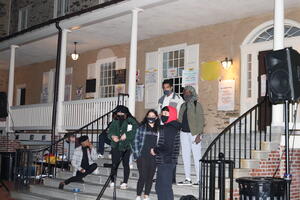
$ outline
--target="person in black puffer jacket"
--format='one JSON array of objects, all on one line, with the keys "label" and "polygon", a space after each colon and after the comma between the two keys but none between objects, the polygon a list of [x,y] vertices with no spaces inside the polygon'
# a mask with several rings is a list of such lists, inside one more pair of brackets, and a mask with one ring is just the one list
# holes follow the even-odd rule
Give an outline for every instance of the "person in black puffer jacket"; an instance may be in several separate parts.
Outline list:
[{"label": "person in black puffer jacket", "polygon": [[180,136],[179,132],[181,125],[177,120],[177,113],[176,108],[171,106],[167,106],[162,109],[162,113],[161,120],[164,123],[161,128],[159,134],[159,138],[157,146],[151,149],[151,154],[156,156],[157,170],[156,181],[156,185],[155,187],[158,198],[158,200],[173,200],[174,198],[172,187],[173,170],[176,166],[180,149]]}]

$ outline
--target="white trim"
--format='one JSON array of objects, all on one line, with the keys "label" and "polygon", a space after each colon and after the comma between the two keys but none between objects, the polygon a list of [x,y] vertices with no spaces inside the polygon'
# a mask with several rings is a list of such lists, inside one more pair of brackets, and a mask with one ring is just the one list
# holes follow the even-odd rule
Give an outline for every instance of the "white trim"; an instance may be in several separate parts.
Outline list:
[{"label": "white trim", "polygon": [[[265,31],[274,25],[274,21],[272,20],[265,22],[261,24],[251,31],[246,37],[242,43],[241,47],[247,45],[252,44],[253,42],[256,38],[258,36],[263,32]],[[285,21],[284,25],[289,25],[294,26],[300,28],[300,23],[296,21],[289,19],[285,19]]]}]

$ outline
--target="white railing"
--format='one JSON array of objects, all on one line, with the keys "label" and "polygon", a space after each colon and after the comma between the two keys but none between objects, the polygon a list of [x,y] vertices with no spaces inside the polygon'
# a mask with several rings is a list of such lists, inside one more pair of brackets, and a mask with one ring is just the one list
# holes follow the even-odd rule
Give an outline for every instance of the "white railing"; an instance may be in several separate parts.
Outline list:
[{"label": "white railing", "polygon": [[118,99],[117,97],[114,97],[110,98],[104,98],[100,99],[84,100],[74,101],[64,102],[64,112],[63,121],[64,129],[76,129],[81,127],[85,125],[103,115],[107,113],[113,109],[118,105]]},{"label": "white railing", "polygon": [[[63,121],[63,129],[77,129],[85,125],[103,115],[115,108],[118,104],[118,97],[113,97],[111,98],[94,99],[86,100],[79,100],[64,102],[63,105],[64,112]],[[11,108],[12,124],[14,130],[50,130],[52,121],[52,104],[32,104],[34,105],[15,106]],[[0,127],[5,127],[5,122],[0,122]],[[127,98],[124,98],[125,102],[125,105],[127,105]],[[121,98],[120,101],[121,104]]]},{"label": "white railing", "polygon": [[52,104],[32,104],[34,105],[15,106],[11,108],[11,119],[12,119],[11,123],[13,130],[38,130],[51,129],[52,115]]}]

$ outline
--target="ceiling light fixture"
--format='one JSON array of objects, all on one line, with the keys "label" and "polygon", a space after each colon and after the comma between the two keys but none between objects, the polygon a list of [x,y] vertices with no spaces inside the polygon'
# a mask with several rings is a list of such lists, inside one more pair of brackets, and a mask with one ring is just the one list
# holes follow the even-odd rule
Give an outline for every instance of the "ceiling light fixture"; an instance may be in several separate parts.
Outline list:
[{"label": "ceiling light fixture", "polygon": [[77,59],[78,61],[79,55],[76,50],[76,48],[77,42],[74,42],[74,48],[75,46],[74,51],[71,55],[72,60],[76,61]]}]

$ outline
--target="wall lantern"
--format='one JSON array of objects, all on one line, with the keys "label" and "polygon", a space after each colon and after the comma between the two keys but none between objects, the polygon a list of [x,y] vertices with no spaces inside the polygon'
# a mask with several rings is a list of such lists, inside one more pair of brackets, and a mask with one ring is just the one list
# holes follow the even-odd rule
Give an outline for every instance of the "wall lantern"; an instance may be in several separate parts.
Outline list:
[{"label": "wall lantern", "polygon": [[74,51],[71,55],[72,60],[76,61],[77,59],[78,61],[79,55],[76,50],[76,48],[77,42],[74,42],[74,48],[75,46]]},{"label": "wall lantern", "polygon": [[226,56],[225,60],[221,61],[221,63],[224,69],[229,69],[232,65],[233,62],[232,59],[228,59]]}]

